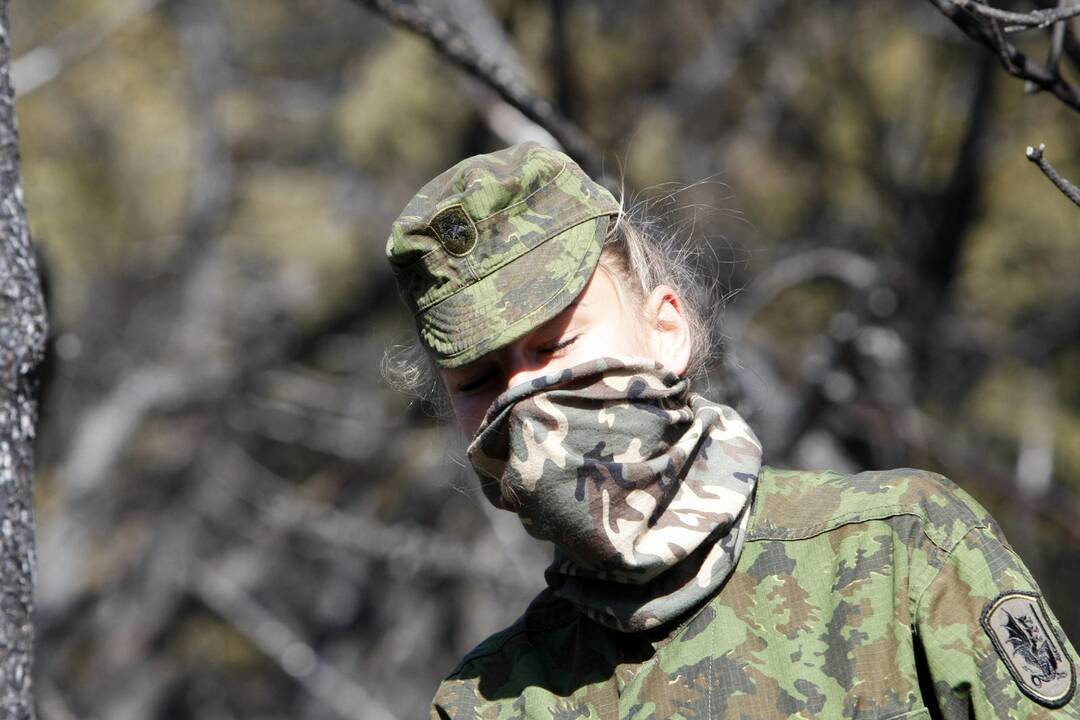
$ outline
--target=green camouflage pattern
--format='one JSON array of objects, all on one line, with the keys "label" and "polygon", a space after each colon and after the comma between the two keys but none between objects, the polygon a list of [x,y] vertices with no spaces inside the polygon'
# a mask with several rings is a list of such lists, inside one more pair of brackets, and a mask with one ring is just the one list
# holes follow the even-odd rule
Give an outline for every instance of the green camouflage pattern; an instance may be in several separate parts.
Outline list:
[{"label": "green camouflage pattern", "polygon": [[426,184],[409,203],[393,225],[385,250],[401,294],[415,318],[420,340],[439,366],[451,368],[464,365],[515,340],[557,315],[581,292],[594,271],[613,216],[621,209],[609,191],[593,181],[567,155],[532,142],[465,159]]},{"label": "green camouflage pattern", "polygon": [[761,463],[761,445],[736,411],[690,392],[690,382],[655,361],[638,358],[600,358],[511,387],[494,401],[467,452],[487,496],[496,506],[516,512],[530,535],[557,543],[558,554],[545,575],[556,596],[567,599],[595,619],[618,630],[637,631],[663,624],[685,613],[715,591],[731,571],[741,543],[738,521],[749,517],[744,511]]},{"label": "green camouflage pattern", "polygon": [[725,586],[686,620],[648,632],[618,633],[590,620],[547,589],[518,622],[472,651],[437,691],[431,718],[503,720],[530,718],[608,720],[760,718],[991,719],[1080,718],[1080,702],[1075,693],[1076,653],[1047,607],[1045,615],[1060,643],[1072,684],[1056,709],[1027,696],[980,622],[980,616],[1004,593],[1041,594],[1029,573],[985,511],[947,479],[932,473],[908,469],[852,475],[763,469],[760,474],[743,551]]}]

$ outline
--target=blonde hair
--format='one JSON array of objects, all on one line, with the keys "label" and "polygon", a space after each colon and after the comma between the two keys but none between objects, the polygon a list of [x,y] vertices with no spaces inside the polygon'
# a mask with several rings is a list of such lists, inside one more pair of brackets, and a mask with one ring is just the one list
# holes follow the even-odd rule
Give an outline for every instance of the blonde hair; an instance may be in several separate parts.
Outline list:
[{"label": "blonde hair", "polygon": [[598,264],[607,270],[620,289],[631,294],[641,305],[652,290],[661,284],[672,287],[681,300],[691,339],[691,354],[685,374],[692,377],[703,375],[717,355],[715,344],[715,327],[708,319],[715,317],[720,304],[716,291],[716,280],[707,280],[698,250],[680,233],[660,228],[659,221],[645,217],[646,204],[641,203],[629,212],[620,214],[606,240]]}]

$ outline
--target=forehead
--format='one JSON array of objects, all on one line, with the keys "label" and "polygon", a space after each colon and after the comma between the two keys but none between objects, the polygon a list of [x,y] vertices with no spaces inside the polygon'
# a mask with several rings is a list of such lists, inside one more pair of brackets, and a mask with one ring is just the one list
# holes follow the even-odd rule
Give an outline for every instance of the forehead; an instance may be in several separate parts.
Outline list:
[{"label": "forehead", "polygon": [[599,310],[609,312],[614,315],[622,309],[621,295],[619,285],[607,269],[599,263],[588,282],[570,308],[579,307],[585,310]]},{"label": "forehead", "polygon": [[587,320],[591,322],[620,319],[623,309],[622,299],[618,284],[602,266],[598,266],[580,293],[565,309],[548,321],[538,326],[521,338],[518,342],[525,342],[538,336],[547,336],[572,326],[576,321]]}]

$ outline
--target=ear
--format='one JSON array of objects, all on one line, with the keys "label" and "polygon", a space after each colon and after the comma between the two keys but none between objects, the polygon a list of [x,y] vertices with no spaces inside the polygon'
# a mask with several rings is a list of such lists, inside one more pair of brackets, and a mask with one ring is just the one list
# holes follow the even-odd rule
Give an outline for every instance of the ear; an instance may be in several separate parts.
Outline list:
[{"label": "ear", "polygon": [[645,309],[649,320],[649,339],[655,359],[660,362],[680,376],[685,375],[690,360],[691,350],[691,335],[682,300],[673,288],[667,285],[660,285],[652,290],[645,302]]}]

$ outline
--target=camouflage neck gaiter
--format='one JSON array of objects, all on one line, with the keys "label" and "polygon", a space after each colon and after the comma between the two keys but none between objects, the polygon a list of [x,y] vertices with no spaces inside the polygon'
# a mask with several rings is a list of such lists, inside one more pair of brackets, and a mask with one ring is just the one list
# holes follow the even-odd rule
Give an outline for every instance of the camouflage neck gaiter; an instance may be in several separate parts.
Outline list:
[{"label": "camouflage neck gaiter", "polygon": [[556,558],[545,574],[550,588],[596,620],[621,631],[640,631],[673,620],[712,594],[725,581],[738,556],[761,459],[760,443],[736,411],[689,391],[689,382],[651,360],[606,358],[592,361],[511,388],[494,401],[467,452],[487,497],[497,507],[516,512],[530,535],[556,543]]}]

